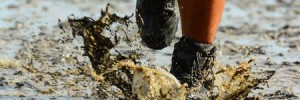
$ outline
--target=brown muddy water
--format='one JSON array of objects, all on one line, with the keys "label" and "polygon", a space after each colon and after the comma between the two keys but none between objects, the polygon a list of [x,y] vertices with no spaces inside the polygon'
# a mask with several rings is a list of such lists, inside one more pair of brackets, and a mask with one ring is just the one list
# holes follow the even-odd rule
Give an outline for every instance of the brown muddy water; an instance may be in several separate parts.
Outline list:
[{"label": "brown muddy water", "polygon": [[[135,23],[135,19],[131,17],[135,6],[135,1],[121,0],[116,1],[106,0],[92,0],[88,1],[74,0],[50,1],[26,0],[28,1],[7,0],[3,0],[0,7],[0,99],[138,99],[159,99],[163,98],[168,99],[184,99],[186,93],[193,92],[186,88],[186,84],[181,84],[168,72],[170,67],[171,55],[174,43],[180,38],[180,31],[176,33],[176,37],[171,46],[159,51],[149,49],[140,43],[140,40]],[[299,12],[300,3],[296,0],[277,0],[261,1],[253,0],[249,1],[231,0],[227,0],[223,17],[215,43],[219,47],[218,56],[218,62],[214,68],[214,74],[216,78],[214,84],[215,88],[211,90],[216,99],[295,99],[299,99],[300,93],[300,58],[299,54],[300,26],[298,22],[300,21]],[[107,3],[112,3],[109,12],[104,9]],[[101,13],[100,8],[105,10]]]},{"label": "brown muddy water", "polygon": [[[178,80],[172,75],[166,71],[153,69],[145,66],[139,66],[134,63],[134,60],[130,59],[129,56],[122,55],[121,53],[115,56],[110,54],[110,50],[120,42],[120,38],[125,38],[129,40],[128,34],[134,34],[127,31],[130,24],[134,24],[128,19],[133,16],[120,17],[115,14],[110,14],[108,11],[110,5],[108,5],[105,11],[101,11],[101,16],[98,20],[94,20],[88,17],[80,18],[69,18],[68,22],[69,22],[73,32],[73,36],[79,35],[83,38],[85,55],[90,59],[96,78],[100,83],[101,90],[98,92],[105,92],[108,87],[115,86],[121,91],[119,92],[123,95],[117,97],[122,97],[126,98],[146,100],[161,99],[178,99],[182,100],[186,99],[185,95],[190,93],[186,92],[187,84],[180,84]],[[235,98],[238,99],[242,99],[246,98],[251,90],[257,87],[257,85],[263,82],[267,79],[259,79],[252,75],[251,70],[251,65],[249,64],[253,59],[249,60],[251,61],[241,63],[238,67],[230,67],[232,66],[225,67],[217,64],[214,68],[214,73],[217,91],[211,90],[212,94],[215,94],[214,98],[220,100]],[[116,30],[111,29],[113,23],[118,23],[118,27],[122,27]],[[104,36],[103,31],[108,29],[108,33],[112,35],[111,38]],[[123,31],[126,37],[121,37],[116,34],[120,31]],[[108,94],[118,96],[113,93],[106,92],[107,96],[101,95],[107,98]],[[127,41],[125,42],[130,44],[131,41]],[[213,87],[214,83],[213,81],[212,85]],[[271,76],[271,74],[268,78],[269,79]]]}]

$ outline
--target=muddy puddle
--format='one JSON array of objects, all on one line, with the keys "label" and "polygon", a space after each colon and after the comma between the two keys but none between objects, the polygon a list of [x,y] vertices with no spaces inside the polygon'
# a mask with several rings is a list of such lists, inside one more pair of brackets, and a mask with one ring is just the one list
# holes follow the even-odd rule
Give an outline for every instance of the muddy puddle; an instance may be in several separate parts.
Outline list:
[{"label": "muddy puddle", "polygon": [[[25,1],[15,0],[3,0],[0,7],[0,99],[112,99],[185,99],[187,94],[194,91],[188,89],[186,84],[180,84],[176,78],[169,73],[172,53],[174,43],[178,41],[181,35],[180,27],[175,39],[170,46],[158,51],[152,50],[142,45],[133,14],[136,1],[120,0],[115,1],[107,0],[91,0],[87,1],[77,0],[47,1],[29,0]],[[299,99],[300,93],[299,45],[300,35],[299,19],[300,12],[299,8],[300,2],[296,0],[245,1],[235,0],[228,0],[225,9],[223,17],[215,43],[218,47],[218,60],[215,64],[213,71],[216,78],[214,82],[214,87],[210,94],[215,99],[288,99],[295,100]],[[111,3],[110,9],[103,9],[107,3]]]},{"label": "muddy puddle", "polygon": [[[120,17],[115,14],[111,14],[109,11],[109,4],[105,10],[101,10],[101,17],[96,20],[88,17],[80,18],[69,18],[68,22],[69,22],[73,32],[72,31],[74,37],[79,36],[83,38],[84,46],[83,45],[84,52],[84,56],[87,56],[91,62],[90,70],[93,78],[99,82],[99,95],[105,98],[110,97],[114,97],[126,99],[134,99],[149,100],[160,99],[185,100],[187,94],[188,94],[194,91],[187,89],[187,84],[180,84],[178,80],[166,70],[157,69],[138,65],[135,58],[134,60],[127,55],[121,55],[124,53],[120,53],[116,55],[110,54],[111,50],[119,51],[114,47],[120,43],[120,42],[126,42],[130,48],[130,40],[134,40],[135,37],[129,39],[128,34],[135,34],[128,31],[128,27],[132,24],[136,24],[129,20],[131,16]],[[236,66],[224,66],[216,63],[213,69],[216,84],[211,83],[215,88],[214,90],[210,90],[212,95],[209,97],[219,100],[230,99],[234,98],[239,99],[243,99],[248,98],[256,99],[259,97],[248,97],[248,94],[259,85],[266,82],[263,80],[268,80],[275,72],[270,72],[271,74],[267,75],[267,78],[257,78],[254,73],[251,72],[251,62],[255,59],[250,59],[249,61],[243,62]],[[119,91],[115,92],[105,90],[113,86]],[[113,31],[112,27],[120,27]],[[105,31],[109,33],[109,37]],[[125,39],[122,41],[121,38]]]}]

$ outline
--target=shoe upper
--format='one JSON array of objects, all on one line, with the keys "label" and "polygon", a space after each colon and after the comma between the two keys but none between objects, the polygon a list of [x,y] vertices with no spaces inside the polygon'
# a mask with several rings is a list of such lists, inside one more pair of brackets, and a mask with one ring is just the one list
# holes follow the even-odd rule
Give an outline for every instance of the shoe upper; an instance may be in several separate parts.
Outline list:
[{"label": "shoe upper", "polygon": [[215,60],[216,52],[217,49],[214,45],[210,44],[197,43],[185,37],[182,37],[179,42],[178,41],[175,45],[174,50],[172,58],[172,65],[170,73],[171,73],[182,83],[187,83],[189,86],[189,88],[195,88],[197,92],[205,90],[208,91],[212,90],[213,86],[213,81],[214,79],[212,71],[213,64]]},{"label": "shoe upper", "polygon": [[175,4],[175,0],[137,0],[136,9],[136,19],[140,34],[141,34],[142,42],[146,44],[147,47],[154,49],[161,49],[171,44],[171,43],[175,36],[176,30],[177,32],[178,22],[178,16],[175,9],[176,5]]}]

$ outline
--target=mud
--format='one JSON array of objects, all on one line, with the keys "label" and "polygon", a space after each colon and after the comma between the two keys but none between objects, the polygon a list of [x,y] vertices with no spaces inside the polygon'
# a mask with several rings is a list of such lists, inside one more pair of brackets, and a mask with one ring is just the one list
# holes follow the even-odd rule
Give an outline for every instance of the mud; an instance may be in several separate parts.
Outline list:
[{"label": "mud", "polygon": [[[109,51],[113,48],[118,51],[115,47],[120,42],[119,38],[128,38],[117,35],[118,30],[112,31],[113,24],[117,22],[119,26],[125,26],[125,29],[128,29],[128,26],[133,23],[129,20],[130,16],[120,17],[115,14],[111,14],[108,12],[110,4],[108,4],[105,11],[101,11],[101,17],[97,20],[88,17],[80,18],[69,18],[68,22],[69,22],[73,32],[72,31],[74,38],[77,34],[82,37],[84,42],[84,49],[85,53],[84,56],[88,56],[92,65],[91,71],[95,74],[92,75],[96,80],[100,82],[99,91],[98,91],[101,96],[106,98],[110,97],[114,97],[126,99],[139,99],[143,100],[152,99],[178,99],[183,100],[187,98],[184,96],[194,91],[187,92],[187,83],[181,85],[175,77],[166,71],[154,69],[144,66],[139,66],[134,63],[132,59],[119,53],[118,55],[111,55]],[[212,94],[217,94],[213,97],[220,100],[233,98],[240,99],[245,99],[251,90],[257,87],[257,85],[263,82],[262,79],[258,79],[251,71],[251,67],[250,63],[254,60],[249,60],[251,61],[241,63],[239,66],[235,67],[229,66],[225,67],[217,64],[214,67],[214,75],[216,79],[217,87],[218,91],[210,90]],[[106,92],[108,88],[114,86],[120,90],[116,93]],[[108,30],[112,37],[110,38],[104,35],[103,31]],[[127,34],[135,34],[123,29],[124,35],[122,36],[127,36]],[[214,82],[210,84],[214,86]],[[246,50],[252,50],[251,48]]]},{"label": "mud", "polygon": [[[69,17],[68,23],[69,22],[73,32],[73,36],[79,35],[79,36],[83,37],[84,45],[85,56],[88,56],[91,62],[93,69],[90,70],[94,73],[93,77],[100,82],[99,88],[101,90],[97,92],[101,95],[98,95],[104,98],[113,97],[125,99],[139,99],[143,100],[154,99],[185,99],[185,89],[186,85],[181,86],[178,80],[168,72],[163,72],[145,67],[138,66],[134,64],[136,58],[132,55],[128,56],[123,55],[120,53],[117,55],[111,55],[110,50],[119,43],[121,37],[117,35],[118,30],[113,31],[110,29],[114,23],[119,23],[119,25],[127,27],[133,23],[129,20],[130,16],[120,17],[115,14],[111,14],[108,12],[109,8],[109,4],[108,3],[106,10],[101,12],[101,16],[98,20],[94,20],[88,17],[74,19]],[[118,93],[112,92],[107,91],[108,88],[114,86],[119,89]],[[111,38],[104,36],[103,30],[108,30],[111,35]],[[129,31],[123,30],[124,34],[128,34]],[[128,37],[123,37],[127,38],[128,41]],[[126,42],[129,43],[129,41]]]},{"label": "mud", "polygon": [[[135,18],[129,17],[134,13],[135,1],[121,0],[114,1],[108,0],[93,0],[85,1],[79,0],[45,1],[31,0],[27,1],[7,0],[2,0],[0,6],[0,95],[0,99],[115,99],[154,98],[148,94],[153,94],[157,97],[171,98],[175,95],[166,95],[168,92],[156,94],[158,90],[171,91],[181,91],[185,85],[178,85],[175,80],[168,72],[174,43],[180,38],[181,34],[180,29],[176,34],[176,38],[169,47],[159,51],[149,49],[141,44],[135,23]],[[214,95],[221,97],[230,97],[230,100],[246,96],[244,95],[231,95],[234,94],[249,94],[245,99],[299,99],[300,93],[299,46],[299,8],[300,2],[296,0],[245,1],[235,0],[227,0],[225,9],[215,43],[218,47],[218,69],[214,72],[229,72],[227,73],[219,73],[215,75],[227,76],[226,82],[231,82],[242,87],[249,86],[253,89],[237,88],[232,84],[213,84],[216,86]],[[88,23],[95,21],[91,19],[98,19],[101,13],[100,9],[104,8],[108,2],[111,3],[111,12],[117,12],[116,16],[123,16],[128,15],[129,22],[128,26],[119,23],[125,23],[121,21],[112,24],[110,30],[106,27],[102,32],[105,37],[100,38],[105,40],[109,38],[111,42],[105,42],[102,44],[112,44],[106,48],[95,48],[95,45],[87,46],[93,48],[92,50],[106,50],[111,47],[109,54],[100,56],[111,56],[104,59],[93,57],[94,60],[100,60],[96,64],[92,64],[86,49],[85,43],[92,43],[92,41],[85,42],[81,35],[74,37],[67,17],[74,19],[85,18],[82,16],[88,16],[92,18],[83,20]],[[138,89],[131,90],[132,86],[123,84],[135,84],[137,80],[150,80],[144,82],[150,82],[154,79],[169,80],[173,82],[175,87],[171,88],[160,88],[159,86],[164,85],[162,81],[154,81],[154,84],[160,84],[151,92],[144,92]],[[110,71],[105,71],[103,67],[97,64],[112,65],[104,68],[111,69]],[[241,74],[244,78],[230,75],[235,72]],[[141,87],[146,90],[150,84],[144,83]],[[114,63],[108,63],[104,61],[112,58]],[[100,28],[89,28],[98,33]],[[218,86],[229,91],[218,90]],[[256,59],[249,64],[248,61],[252,58]],[[247,79],[250,69],[252,74]],[[96,67],[104,72],[99,71],[95,71]],[[242,81],[248,84],[237,84]],[[116,35],[110,33],[116,33],[118,38],[112,37]],[[137,94],[133,96],[129,97],[132,93]],[[128,89],[132,91],[122,92]],[[137,77],[135,76],[142,76],[148,78]],[[114,17],[122,19],[125,17]],[[234,88],[228,90],[229,86]],[[95,43],[98,47],[100,43]],[[94,51],[89,51],[92,53],[97,53]],[[163,86],[167,87],[172,85],[165,85]],[[218,79],[220,82],[225,80]],[[186,93],[191,92],[187,89]],[[114,77],[117,75],[122,77]]]}]

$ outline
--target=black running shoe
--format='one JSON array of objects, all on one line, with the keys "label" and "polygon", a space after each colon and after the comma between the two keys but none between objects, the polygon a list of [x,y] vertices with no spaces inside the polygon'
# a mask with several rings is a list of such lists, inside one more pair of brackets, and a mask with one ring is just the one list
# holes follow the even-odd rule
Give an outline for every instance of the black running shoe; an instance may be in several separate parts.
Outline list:
[{"label": "black running shoe", "polygon": [[178,14],[177,14],[175,9],[176,5],[175,4],[176,0],[137,0],[136,9],[136,19],[140,34],[141,34],[142,40],[146,45],[148,47],[156,50],[165,48],[165,47],[170,45],[175,36],[175,32],[177,31],[178,23]]},{"label": "black running shoe", "polygon": [[189,93],[188,98],[194,98],[194,99],[200,96],[203,100],[203,93],[207,98],[211,98],[210,93],[213,88],[213,81],[214,79],[212,71],[213,64],[215,60],[216,52],[216,47],[211,44],[207,44],[197,43],[185,37],[182,37],[178,43],[176,43],[174,49],[172,59],[172,65],[170,73],[171,73],[182,83],[187,83],[189,87],[189,88],[193,88],[196,90],[195,93],[190,94]]}]

